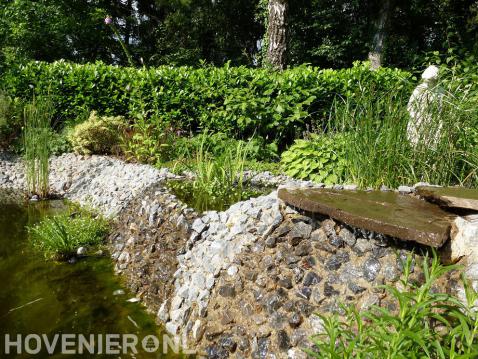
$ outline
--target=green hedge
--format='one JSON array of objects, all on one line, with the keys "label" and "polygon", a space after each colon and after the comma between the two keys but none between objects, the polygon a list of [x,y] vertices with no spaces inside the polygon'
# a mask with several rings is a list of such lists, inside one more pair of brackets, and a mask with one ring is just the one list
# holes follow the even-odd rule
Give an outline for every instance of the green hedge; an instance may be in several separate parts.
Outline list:
[{"label": "green hedge", "polygon": [[95,110],[104,115],[122,115],[134,118],[144,117],[153,122],[169,121],[179,128],[195,131],[199,128],[208,128],[213,131],[221,131],[243,138],[252,134],[288,142],[307,127],[319,124],[325,117],[336,95],[347,97],[361,87],[387,91],[410,91],[412,74],[396,69],[383,68],[377,71],[371,71],[366,64],[357,63],[353,68],[337,70],[322,70],[314,67],[304,66],[277,73],[270,70],[228,66],[195,68],[166,66],[147,69],[125,68],[98,63],[81,65],[61,61],[53,63],[34,62],[11,69],[0,77],[0,85],[16,97],[31,98],[33,92],[42,93],[49,91],[56,106],[56,119],[60,122],[74,117],[89,110]]}]

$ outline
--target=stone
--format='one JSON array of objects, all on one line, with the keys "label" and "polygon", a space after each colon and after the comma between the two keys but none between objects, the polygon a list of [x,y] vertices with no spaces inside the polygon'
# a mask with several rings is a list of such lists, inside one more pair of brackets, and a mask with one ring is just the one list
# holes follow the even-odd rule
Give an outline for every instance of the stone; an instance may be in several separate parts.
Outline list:
[{"label": "stone", "polygon": [[297,292],[297,296],[300,298],[307,299],[307,301],[310,297],[312,293],[312,291],[310,287],[303,287]]},{"label": "stone", "polygon": [[224,285],[220,287],[219,288],[218,293],[223,297],[235,297],[236,293],[235,291],[235,287],[231,285]]},{"label": "stone", "polygon": [[269,349],[269,339],[265,337],[257,339],[257,350],[255,350],[252,354],[252,358],[257,359],[266,359]]},{"label": "stone", "polygon": [[398,187],[398,192],[402,194],[408,194],[413,192],[414,191],[413,187],[402,185]]},{"label": "stone", "polygon": [[303,285],[307,287],[315,285],[319,283],[321,283],[320,282],[322,278],[316,273],[312,271],[311,271],[306,274],[304,279],[303,281]]},{"label": "stone", "polygon": [[305,241],[296,246],[295,251],[294,250],[295,255],[303,257],[304,256],[309,255],[312,251],[312,247],[309,241]]},{"label": "stone", "polygon": [[314,335],[318,334],[322,334],[325,332],[323,320],[319,317],[315,315],[314,315],[309,318],[310,324],[314,333]]},{"label": "stone", "polygon": [[302,316],[298,313],[294,312],[290,317],[288,321],[289,325],[293,328],[297,328],[302,322]]},{"label": "stone", "polygon": [[85,256],[87,254],[87,250],[86,247],[79,247],[77,250],[77,255],[80,256]]},{"label": "stone", "polygon": [[348,288],[356,295],[361,293],[365,291],[367,289],[363,287],[354,282],[349,282],[348,284]]},{"label": "stone", "polygon": [[416,193],[427,200],[443,207],[452,208],[468,209],[471,210],[478,211],[478,190],[460,187],[441,187],[421,186],[416,188]]},{"label": "stone", "polygon": [[207,228],[207,225],[199,218],[197,218],[193,223],[191,228],[197,233],[200,234]]},{"label": "stone", "polygon": [[291,345],[290,343],[290,339],[286,331],[282,330],[279,330],[277,333],[277,345],[280,350],[285,351],[289,349]]},{"label": "stone", "polygon": [[324,285],[324,295],[327,297],[335,296],[339,294],[340,294],[332,285],[326,282]]},{"label": "stone", "polygon": [[290,359],[307,359],[307,354],[303,351],[300,349],[294,348],[292,348],[288,350],[287,354],[287,358]]},{"label": "stone", "polygon": [[342,264],[342,262],[341,258],[336,255],[332,255],[329,260],[327,260],[325,264],[325,268],[330,271],[332,271],[336,270],[340,268]]},{"label": "stone", "polygon": [[205,331],[205,327],[200,319],[196,320],[192,328],[192,333],[193,339],[197,342],[201,341]]},{"label": "stone", "polygon": [[353,247],[356,243],[357,240],[352,232],[346,228],[342,228],[339,233],[339,235],[340,239],[348,245],[348,246]]},{"label": "stone", "polygon": [[239,269],[238,268],[237,266],[233,265],[231,265],[227,270],[227,274],[232,277],[233,277],[237,274]]},{"label": "stone", "polygon": [[289,276],[285,276],[285,277],[279,279],[278,281],[278,285],[282,287],[287,289],[291,289],[293,286],[291,278]]},{"label": "stone", "polygon": [[[412,241],[437,248],[442,246],[449,237],[449,232],[455,216],[444,211],[435,205],[410,196],[405,196],[392,192],[373,191],[369,192],[359,191],[338,191],[323,189],[279,189],[278,197],[288,204],[309,212],[327,215],[350,225],[408,241]],[[324,227],[325,233],[329,235],[328,231]]]},{"label": "stone", "polygon": [[310,238],[310,237],[312,230],[312,226],[306,223],[302,222],[297,222],[299,223],[294,224],[291,230],[288,235],[289,239],[289,242],[293,245],[294,245],[298,244],[301,240]]},{"label": "stone", "polygon": [[218,343],[221,347],[225,349],[229,352],[232,353],[236,350],[237,346],[237,344],[233,337],[229,335],[224,335],[219,339]]},{"label": "stone", "polygon": [[344,185],[343,189],[345,190],[352,191],[358,190],[358,185],[354,184],[348,184]]},{"label": "stone", "polygon": [[372,282],[377,276],[381,269],[381,265],[379,261],[376,259],[372,257],[373,258],[370,258],[365,262],[363,266],[363,270],[364,276],[367,281]]},{"label": "stone", "polygon": [[324,229],[323,228],[319,228],[311,233],[311,239],[312,241],[323,242],[323,243],[327,242],[328,239]]},{"label": "stone", "polygon": [[460,217],[456,218],[453,224],[451,232],[451,239],[449,249],[450,262],[454,263],[464,257],[467,258],[467,263],[478,263],[478,215],[472,215],[474,216]]},{"label": "stone", "polygon": [[207,358],[212,359],[225,359],[229,357],[229,354],[227,350],[217,345],[211,345],[206,347],[205,351],[206,351]]}]

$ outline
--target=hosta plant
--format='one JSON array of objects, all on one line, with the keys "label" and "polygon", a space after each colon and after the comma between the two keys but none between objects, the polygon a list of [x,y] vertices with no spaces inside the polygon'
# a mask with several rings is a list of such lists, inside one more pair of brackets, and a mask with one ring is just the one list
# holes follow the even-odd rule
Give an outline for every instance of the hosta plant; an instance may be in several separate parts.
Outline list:
[{"label": "hosta plant", "polygon": [[347,163],[345,157],[345,137],[342,135],[313,135],[310,140],[299,139],[286,151],[281,155],[281,165],[287,175],[303,180],[311,180],[318,183],[333,184],[343,182]]}]

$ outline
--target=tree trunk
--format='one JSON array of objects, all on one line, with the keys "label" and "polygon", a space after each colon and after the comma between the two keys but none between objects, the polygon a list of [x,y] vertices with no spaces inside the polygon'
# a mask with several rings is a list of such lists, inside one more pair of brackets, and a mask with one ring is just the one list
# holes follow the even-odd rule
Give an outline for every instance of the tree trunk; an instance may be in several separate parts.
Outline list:
[{"label": "tree trunk", "polygon": [[275,69],[283,70],[286,64],[287,40],[287,22],[288,0],[269,0],[268,11],[269,9],[268,28],[268,61]]},{"label": "tree trunk", "polygon": [[382,60],[384,41],[385,43],[387,25],[389,21],[393,3],[393,0],[383,0],[378,19],[376,25],[376,31],[373,38],[372,51],[370,51],[368,57],[371,63],[372,69],[376,69],[382,66],[383,58]]}]

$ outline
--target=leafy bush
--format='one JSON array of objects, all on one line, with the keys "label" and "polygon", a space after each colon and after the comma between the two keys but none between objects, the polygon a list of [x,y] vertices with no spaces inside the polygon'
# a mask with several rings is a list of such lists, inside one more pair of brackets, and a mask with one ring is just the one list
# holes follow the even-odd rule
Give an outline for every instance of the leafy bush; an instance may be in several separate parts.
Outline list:
[{"label": "leafy bush", "polygon": [[411,264],[410,258],[404,266],[404,275],[400,282],[402,289],[390,286],[383,286],[396,304],[397,310],[392,310],[387,307],[374,306],[363,312],[358,312],[355,307],[346,308],[346,319],[341,319],[336,315],[329,317],[319,315],[323,320],[325,332],[313,338],[316,350],[308,353],[313,357],[326,359],[399,358],[476,358],[478,354],[478,316],[476,309],[477,293],[463,280],[467,300],[463,304],[458,298],[447,293],[441,293],[434,290],[434,284],[456,266],[443,267],[435,254],[430,265],[426,259],[423,263],[424,280],[422,284],[415,284],[409,280]]},{"label": "leafy bush", "polygon": [[310,140],[296,140],[294,144],[286,151],[282,153],[281,160],[281,165],[287,175],[296,178],[304,180],[311,180],[318,183],[333,184],[341,182],[344,180],[345,171],[347,163],[345,159],[345,137],[342,135],[313,135]]},{"label": "leafy bush", "polygon": [[94,246],[98,245],[103,241],[109,230],[109,225],[107,221],[101,217],[92,214],[83,210],[76,212],[68,213],[47,217],[37,224],[28,228],[33,245],[45,254],[46,258],[63,259],[75,253],[78,248],[82,246]]},{"label": "leafy bush", "polygon": [[119,148],[122,137],[122,133],[125,129],[127,124],[124,118],[119,116],[117,117],[99,116],[96,111],[92,111],[87,121],[74,127],[68,135],[68,138],[72,145],[74,151],[80,154],[108,154]]},{"label": "leafy bush", "polygon": [[361,87],[373,88],[378,90],[411,91],[411,85],[407,80],[412,77],[409,73],[395,69],[383,68],[372,72],[366,64],[357,64],[351,69],[329,70],[303,66],[278,73],[267,69],[256,69],[225,66],[221,68],[211,67],[196,68],[167,66],[145,69],[123,68],[100,63],[80,65],[60,61],[53,63],[35,62],[13,68],[0,79],[0,84],[19,97],[30,98],[32,85],[36,93],[48,91],[53,97],[56,110],[55,120],[59,123],[75,117],[86,110],[94,109],[105,115],[121,115],[143,120],[153,128],[162,128],[166,122],[175,128],[194,133],[199,129],[225,133],[238,138],[248,138],[254,135],[262,137],[268,142],[276,141],[284,146],[312,125],[321,125],[336,95],[347,97]]},{"label": "leafy bush", "polygon": [[2,91],[0,91],[0,147],[9,145],[15,135],[19,133],[22,123],[21,117],[22,109],[22,103],[19,98],[14,99],[12,98]]}]

